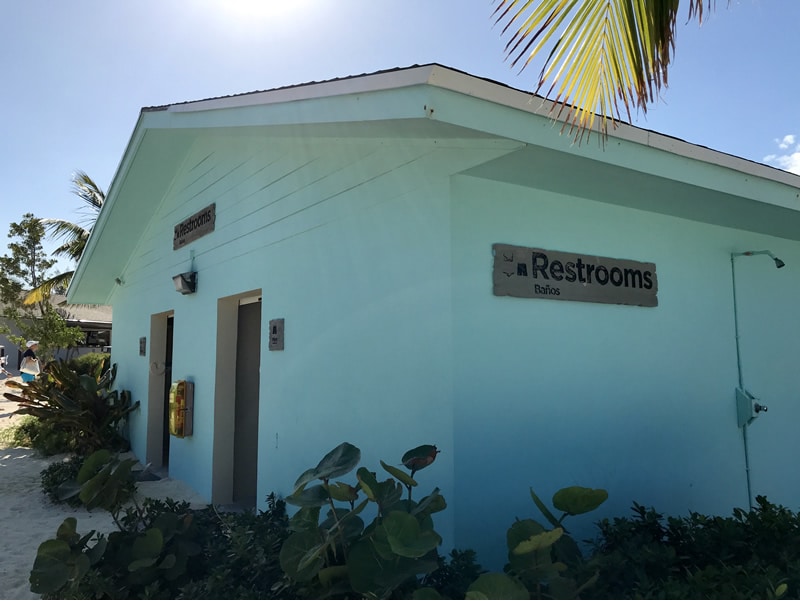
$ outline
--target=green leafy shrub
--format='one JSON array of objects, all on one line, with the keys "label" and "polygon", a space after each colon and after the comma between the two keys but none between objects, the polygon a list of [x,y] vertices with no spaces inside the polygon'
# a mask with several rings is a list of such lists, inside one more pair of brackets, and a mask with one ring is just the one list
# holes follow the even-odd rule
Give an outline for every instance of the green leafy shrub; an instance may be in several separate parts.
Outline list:
[{"label": "green leafy shrub", "polygon": [[31,416],[25,416],[14,424],[0,429],[0,448],[22,447],[33,448],[30,436],[31,422],[38,422],[37,419]]},{"label": "green leafy shrub", "polygon": [[90,511],[99,507],[110,512],[112,517],[122,530],[129,529],[136,526],[124,526],[118,521],[124,510],[128,516],[131,511],[123,506],[129,501],[133,501],[135,511],[141,511],[137,505],[134,496],[136,489],[136,475],[131,471],[138,461],[133,458],[121,459],[119,455],[102,448],[81,461],[80,468],[74,479],[62,482],[56,489],[56,494],[60,499],[68,501],[76,500]]},{"label": "green leafy shrub", "polygon": [[[451,551],[449,560],[443,557],[439,557],[439,567],[429,574],[422,577],[419,584],[422,589],[416,598],[430,598],[435,596],[439,598],[450,599],[465,599],[470,585],[485,571],[477,561],[476,551],[470,549],[464,550],[455,550]],[[435,591],[435,595],[425,593],[431,593]]]},{"label": "green leafy shrub", "polygon": [[142,599],[147,598],[235,599],[240,598],[268,599],[299,598],[282,572],[278,558],[280,547],[289,534],[285,504],[271,495],[267,500],[269,508],[267,512],[219,513],[213,508],[194,510],[184,501],[144,499],[141,506],[127,505],[118,514],[119,531],[95,536],[94,531],[82,536],[76,532],[77,523],[74,518],[65,519],[55,538],[40,545],[30,577],[32,591],[53,599],[72,598]]},{"label": "green leafy shrub", "polygon": [[687,517],[668,517],[634,503],[632,518],[605,519],[598,523],[600,534],[590,564],[601,576],[592,592],[603,598],[697,598],[720,599],[777,598],[783,596],[796,599],[800,593],[800,519],[797,514],[784,507],[772,504],[764,496],[757,496],[755,508],[748,512],[736,507],[731,517],[708,516],[693,512]]},{"label": "green leafy shrub", "polygon": [[68,360],[66,363],[69,368],[78,374],[83,374],[92,375],[105,373],[111,367],[110,362],[110,354],[95,352],[81,355]]},{"label": "green leafy shrub", "polygon": [[34,416],[29,415],[17,425],[13,434],[14,446],[30,448],[37,450],[43,455],[49,456],[71,451],[74,445],[69,433],[60,428],[57,424],[49,420],[41,420]]},{"label": "green leafy shrub", "polygon": [[116,364],[104,373],[79,374],[62,362],[49,364],[46,370],[35,381],[23,384],[12,380],[8,385],[19,390],[19,394],[8,392],[4,393],[5,397],[19,404],[16,413],[35,417],[39,420],[31,432],[33,448],[46,454],[72,452],[81,455],[88,455],[99,449],[127,450],[128,444],[120,430],[130,412],[139,407],[139,402],[132,403],[129,391],[120,392],[112,389],[116,374]]},{"label": "green leafy shrub", "polygon": [[77,495],[87,509],[101,508],[109,511],[119,530],[106,535],[78,534],[76,518],[67,518],[58,529],[55,539],[47,540],[39,546],[30,577],[31,591],[50,598],[177,598],[180,588],[190,581],[193,573],[202,573],[202,568],[189,560],[202,552],[199,540],[203,536],[194,523],[186,503],[146,501],[140,506],[135,497],[135,479],[131,469],[136,463],[135,458],[122,459],[103,449],[95,452],[84,460],[74,482],[59,485],[59,494],[65,498]]},{"label": "green leafy shrub", "polygon": [[62,498],[60,490],[64,484],[76,480],[82,464],[83,464],[83,459],[75,455],[64,460],[53,463],[40,472],[41,478],[41,488],[46,497],[53,503],[57,504],[66,503],[71,506],[76,507],[81,505],[80,499],[76,496],[71,497],[66,499]]},{"label": "green leafy shrub", "polygon": [[599,577],[597,573],[587,573],[583,556],[577,544],[562,524],[565,518],[590,512],[603,504],[609,495],[605,490],[574,486],[560,489],[553,495],[552,505],[563,514],[557,518],[531,488],[530,493],[535,504],[553,528],[549,530],[534,519],[516,520],[507,532],[508,560],[503,573],[483,573],[468,589],[469,598],[508,599],[548,598],[569,599],[579,598],[584,591],[590,590],[594,599],[596,593],[592,588]]},{"label": "green leafy shrub", "polygon": [[189,561],[202,552],[198,541],[204,536],[193,523],[191,512],[182,512],[183,507],[176,505],[165,510],[163,505],[153,509],[150,503],[145,502],[142,507],[133,510],[136,516],[127,521],[128,529],[94,537],[94,530],[83,536],[76,532],[76,518],[67,518],[59,528],[55,539],[45,541],[39,546],[30,577],[31,591],[40,594],[45,598],[99,598],[116,599],[139,598],[178,598],[181,588],[203,569],[202,562]]},{"label": "green leafy shrub", "polygon": [[205,534],[203,545],[203,560],[207,568],[206,573],[194,579],[182,589],[182,597],[190,599],[272,599],[301,598],[298,591],[284,575],[279,562],[279,550],[290,533],[289,522],[284,501],[277,499],[273,493],[267,497],[268,511],[220,513],[211,508],[194,512],[194,519],[199,530]]},{"label": "green leafy shrub", "polygon": [[[434,572],[439,566],[437,549],[442,539],[434,530],[431,515],[446,508],[446,503],[437,489],[416,503],[412,498],[412,490],[418,483],[405,472],[381,461],[381,466],[393,477],[379,482],[376,474],[362,467],[356,471],[357,482],[355,486],[334,479],[352,471],[360,461],[360,449],[346,442],[331,450],[315,467],[302,473],[294,485],[295,491],[285,502],[302,507],[290,520],[291,534],[281,547],[280,563],[285,573],[301,588],[301,594],[314,598],[361,595],[373,598],[383,598],[404,587],[416,585],[416,576]],[[434,445],[422,445],[406,453],[401,461],[413,473],[433,463],[438,451]],[[360,516],[370,503],[374,504],[375,518],[367,525]],[[330,508],[324,516],[320,516],[322,507]],[[404,487],[408,492],[408,499],[403,499]],[[322,484],[307,486],[318,479]],[[359,502],[359,493],[367,497]],[[335,502],[347,504],[338,507]]]}]

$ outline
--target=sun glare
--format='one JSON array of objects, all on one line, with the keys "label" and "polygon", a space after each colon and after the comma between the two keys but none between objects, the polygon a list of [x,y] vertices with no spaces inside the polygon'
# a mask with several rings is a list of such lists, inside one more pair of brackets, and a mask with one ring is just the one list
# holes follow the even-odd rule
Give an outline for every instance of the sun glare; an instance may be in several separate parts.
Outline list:
[{"label": "sun glare", "polygon": [[294,17],[298,17],[309,10],[313,0],[206,0],[206,3],[213,12],[226,21],[233,21],[245,25],[254,23],[260,23]]}]

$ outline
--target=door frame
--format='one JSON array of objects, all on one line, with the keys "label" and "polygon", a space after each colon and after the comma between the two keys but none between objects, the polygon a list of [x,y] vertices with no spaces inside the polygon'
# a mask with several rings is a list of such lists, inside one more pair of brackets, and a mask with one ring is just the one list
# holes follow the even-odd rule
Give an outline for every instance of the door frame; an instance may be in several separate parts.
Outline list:
[{"label": "door frame", "polygon": [[150,324],[148,399],[146,449],[146,462],[152,465],[156,469],[164,466],[163,459],[163,438],[164,430],[167,426],[164,419],[166,399],[164,394],[166,377],[165,373],[167,346],[167,324],[170,317],[174,318],[174,311],[170,310],[165,312],[151,315]]},{"label": "door frame", "polygon": [[[212,459],[212,481],[211,504],[230,504],[233,500],[233,484],[235,416],[237,328],[239,305],[262,299],[261,289],[257,289],[218,299],[217,306],[216,357],[214,403],[214,429]],[[263,302],[262,304],[262,325],[263,323]]]}]

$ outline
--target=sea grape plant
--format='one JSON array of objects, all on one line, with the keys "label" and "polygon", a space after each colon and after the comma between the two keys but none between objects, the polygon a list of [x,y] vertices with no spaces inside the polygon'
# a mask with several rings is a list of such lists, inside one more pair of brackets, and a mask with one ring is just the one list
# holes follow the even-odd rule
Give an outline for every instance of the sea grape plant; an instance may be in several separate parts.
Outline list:
[{"label": "sea grape plant", "polygon": [[66,499],[77,494],[87,509],[101,508],[110,512],[119,530],[105,535],[92,531],[82,536],[76,530],[77,520],[70,516],[61,524],[54,539],[47,540],[39,546],[29,578],[32,592],[59,598],[80,598],[88,590],[102,598],[151,598],[136,596],[161,590],[165,598],[173,598],[189,578],[190,558],[200,555],[202,549],[198,542],[200,535],[187,506],[175,506],[164,511],[151,512],[148,499],[140,506],[135,497],[135,477],[131,469],[137,461],[113,456],[106,450],[100,450],[89,456],[84,462],[74,483],[68,483],[60,490]]},{"label": "sea grape plant", "polygon": [[[326,454],[316,467],[306,470],[295,482],[293,494],[285,498],[286,502],[301,507],[289,521],[293,532],[283,544],[280,554],[281,567],[293,581],[321,586],[331,594],[346,594],[353,591],[365,596],[383,598],[418,575],[431,573],[438,567],[438,548],[442,539],[435,531],[431,515],[446,508],[446,502],[437,488],[417,502],[412,499],[412,491],[418,484],[411,476],[400,469],[381,461],[381,465],[392,477],[379,481],[376,473],[361,467],[356,471],[356,485],[332,480],[352,471],[360,463],[361,451],[352,444],[344,442]],[[434,445],[423,445],[404,454],[402,462],[414,473],[432,463],[438,451]],[[374,504],[374,519],[367,525],[361,516],[370,504]],[[408,498],[402,499],[404,486],[408,491]],[[329,509],[321,516],[323,506]]]},{"label": "sea grape plant", "polygon": [[490,573],[482,575],[470,586],[467,599],[513,599],[546,598],[576,599],[598,580],[597,573],[580,583],[572,576],[582,559],[582,554],[577,544],[564,527],[563,522],[566,517],[590,512],[600,506],[609,497],[606,490],[573,486],[557,490],[552,499],[553,506],[563,514],[557,518],[531,488],[530,492],[532,499],[553,529],[548,529],[534,519],[516,520],[507,532],[508,562],[505,566],[504,573]]}]

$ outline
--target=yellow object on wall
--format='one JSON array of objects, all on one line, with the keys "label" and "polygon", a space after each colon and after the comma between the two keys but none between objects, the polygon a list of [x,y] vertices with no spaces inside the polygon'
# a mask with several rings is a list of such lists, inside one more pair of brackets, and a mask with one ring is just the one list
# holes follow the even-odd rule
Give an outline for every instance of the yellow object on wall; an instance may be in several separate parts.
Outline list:
[{"label": "yellow object on wall", "polygon": [[193,382],[182,380],[171,383],[169,398],[169,433],[173,436],[180,438],[192,435],[193,391]]}]

